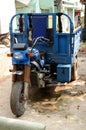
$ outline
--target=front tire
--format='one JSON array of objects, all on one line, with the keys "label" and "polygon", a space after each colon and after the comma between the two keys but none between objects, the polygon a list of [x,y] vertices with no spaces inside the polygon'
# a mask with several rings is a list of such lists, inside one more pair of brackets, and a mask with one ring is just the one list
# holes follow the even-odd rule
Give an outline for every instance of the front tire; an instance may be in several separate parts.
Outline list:
[{"label": "front tire", "polygon": [[10,99],[10,106],[12,111],[14,115],[19,116],[23,115],[25,111],[24,104],[25,104],[24,95],[24,86],[23,82],[14,82],[12,86],[12,89]]}]

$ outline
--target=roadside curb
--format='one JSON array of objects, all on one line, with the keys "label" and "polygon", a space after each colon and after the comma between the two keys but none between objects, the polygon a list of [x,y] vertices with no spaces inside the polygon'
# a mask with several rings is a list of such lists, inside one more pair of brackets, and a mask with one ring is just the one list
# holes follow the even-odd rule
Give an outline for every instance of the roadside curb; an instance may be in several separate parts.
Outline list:
[{"label": "roadside curb", "polygon": [[45,130],[45,125],[44,125],[40,123],[34,122],[30,122],[25,120],[15,119],[3,117],[0,117],[0,130]]}]

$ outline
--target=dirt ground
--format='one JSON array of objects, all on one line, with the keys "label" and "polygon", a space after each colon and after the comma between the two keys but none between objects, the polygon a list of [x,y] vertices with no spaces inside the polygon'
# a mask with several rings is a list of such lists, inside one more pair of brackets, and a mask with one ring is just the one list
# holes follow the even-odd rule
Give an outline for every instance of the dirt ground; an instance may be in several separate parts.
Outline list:
[{"label": "dirt ground", "polygon": [[[67,84],[62,85],[62,84],[59,85],[55,88],[49,88],[46,90],[44,89],[34,90],[31,97],[31,101],[28,102],[28,105],[25,112],[23,116],[19,117],[19,119],[24,120],[40,122],[46,125],[46,130],[69,130],[86,130],[86,66],[85,68],[86,62],[86,51],[82,49],[80,50],[78,57],[78,79],[75,81],[71,82]],[[10,70],[12,66],[11,63],[11,59],[6,56],[7,52],[9,52],[9,48],[7,48],[4,46],[0,46],[0,90],[0,116],[3,116],[13,118],[18,118],[13,115],[10,109],[10,95],[12,82],[11,81],[11,73],[9,72],[9,68]]]}]

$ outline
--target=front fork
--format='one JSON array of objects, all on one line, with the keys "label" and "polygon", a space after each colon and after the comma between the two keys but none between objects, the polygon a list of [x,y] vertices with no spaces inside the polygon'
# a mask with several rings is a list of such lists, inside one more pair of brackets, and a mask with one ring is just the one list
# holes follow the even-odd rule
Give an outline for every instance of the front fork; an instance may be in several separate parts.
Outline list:
[{"label": "front fork", "polygon": [[[28,65],[13,65],[13,71],[12,78],[12,82],[14,82],[18,81],[23,82],[24,90],[24,100],[28,100],[29,98],[29,90],[31,86],[30,79],[30,66]],[[20,69],[22,70],[19,70]],[[18,72],[19,72],[19,73],[18,74]]]}]

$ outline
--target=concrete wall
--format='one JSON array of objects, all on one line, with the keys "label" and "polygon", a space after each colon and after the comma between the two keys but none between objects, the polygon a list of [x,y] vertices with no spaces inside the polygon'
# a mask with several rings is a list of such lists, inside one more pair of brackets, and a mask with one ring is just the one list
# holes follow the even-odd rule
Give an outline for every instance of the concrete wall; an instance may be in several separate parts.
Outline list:
[{"label": "concrete wall", "polygon": [[2,0],[0,3],[0,34],[5,33],[9,31],[9,23],[11,18],[15,13],[15,0]]},{"label": "concrete wall", "polygon": [[[24,6],[26,5],[16,2],[16,12],[19,13],[40,13],[39,2],[39,0],[31,0],[28,5]],[[20,4],[20,7],[18,7],[18,4]]]},{"label": "concrete wall", "polygon": [[[43,13],[46,13],[46,9],[47,10],[49,10],[47,13],[49,12],[50,13],[54,12],[54,0],[39,0],[39,4],[40,8]],[[43,11],[44,9],[45,11]]]},{"label": "concrete wall", "polygon": [[[50,12],[54,12],[54,0],[30,0],[29,4],[27,5],[22,4],[22,1],[21,3],[17,1],[16,2],[16,12],[19,13],[38,13],[42,12],[41,9],[46,10],[44,9],[48,9]],[[18,7],[19,4],[20,7]]]},{"label": "concrete wall", "polygon": [[52,7],[53,7],[54,1],[55,0],[39,0],[40,6],[40,8],[44,9],[48,9]]}]

